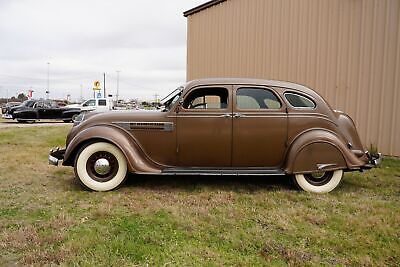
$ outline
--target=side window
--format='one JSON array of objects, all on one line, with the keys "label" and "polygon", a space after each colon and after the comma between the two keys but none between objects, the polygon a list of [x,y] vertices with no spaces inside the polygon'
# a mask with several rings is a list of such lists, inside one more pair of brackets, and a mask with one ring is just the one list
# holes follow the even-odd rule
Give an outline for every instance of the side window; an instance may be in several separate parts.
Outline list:
[{"label": "side window", "polygon": [[292,106],[296,108],[308,108],[312,109],[316,107],[316,104],[309,98],[303,95],[302,95],[295,93],[284,93],[285,97],[290,104]]},{"label": "side window", "polygon": [[226,109],[228,104],[228,92],[226,88],[201,88],[193,91],[186,97],[183,104],[183,108],[188,109]]},{"label": "side window", "polygon": [[89,100],[85,102],[84,103],[82,106],[95,106],[96,103],[95,100],[91,99],[93,100]]},{"label": "side window", "polygon": [[238,89],[236,95],[237,108],[242,109],[277,109],[281,108],[281,103],[277,97],[272,91],[266,89],[258,88],[244,87]]},{"label": "side window", "polygon": [[98,100],[98,105],[101,106],[106,106],[106,100],[104,99],[100,99],[102,100]]},{"label": "side window", "polygon": [[34,107],[37,108],[45,108],[45,106],[44,102],[40,101],[41,102],[36,102]]}]

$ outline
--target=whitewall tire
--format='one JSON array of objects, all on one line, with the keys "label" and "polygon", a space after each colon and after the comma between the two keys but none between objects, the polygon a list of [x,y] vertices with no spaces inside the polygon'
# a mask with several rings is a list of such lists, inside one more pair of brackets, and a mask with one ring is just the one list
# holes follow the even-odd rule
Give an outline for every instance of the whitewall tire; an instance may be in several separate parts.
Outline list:
[{"label": "whitewall tire", "polygon": [[322,194],[323,193],[327,193],[335,189],[340,183],[343,176],[343,170],[337,170],[331,171],[316,173],[308,174],[296,174],[294,178],[297,185],[303,190],[309,192]]},{"label": "whitewall tire", "polygon": [[74,168],[76,176],[83,185],[89,189],[96,191],[107,191],[115,189],[123,183],[127,175],[127,162],[125,157],[119,148],[112,144],[104,142],[97,142],[89,145],[80,150],[76,158]]}]

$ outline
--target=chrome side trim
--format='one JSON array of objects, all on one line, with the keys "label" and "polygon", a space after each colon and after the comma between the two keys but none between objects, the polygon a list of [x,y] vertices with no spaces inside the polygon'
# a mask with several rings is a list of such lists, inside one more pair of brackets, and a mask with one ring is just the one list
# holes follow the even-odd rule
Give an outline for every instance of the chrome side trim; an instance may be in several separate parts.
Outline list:
[{"label": "chrome side trim", "polygon": [[318,170],[322,170],[327,168],[337,166],[337,164],[333,163],[331,164],[317,164],[317,168]]},{"label": "chrome side trim", "polygon": [[321,113],[305,112],[290,112],[288,113],[289,117],[291,115],[295,115],[310,116],[324,117],[329,118],[329,116]]},{"label": "chrome side trim", "polygon": [[174,123],[172,122],[124,122],[119,121],[115,122],[111,122],[114,124],[121,127],[122,128],[129,131],[132,130],[152,130],[169,131],[173,131],[174,129]]}]

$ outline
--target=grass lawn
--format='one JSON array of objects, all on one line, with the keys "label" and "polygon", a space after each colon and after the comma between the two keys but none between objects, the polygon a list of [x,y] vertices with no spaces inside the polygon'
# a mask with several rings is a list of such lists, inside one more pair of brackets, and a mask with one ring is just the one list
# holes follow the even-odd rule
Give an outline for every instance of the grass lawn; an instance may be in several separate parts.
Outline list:
[{"label": "grass lawn", "polygon": [[324,195],[315,195],[294,190],[288,178],[216,177],[130,177],[125,185],[117,191],[102,193],[84,191],[74,179],[72,168],[47,166],[48,149],[55,146],[63,146],[68,127],[37,127],[16,129],[0,129],[0,265],[19,264],[53,264],[119,266],[146,265],[154,266],[169,265],[203,265],[212,266],[231,265],[246,266],[281,265],[375,265],[400,266],[400,160],[384,159],[382,167],[363,173],[347,173],[341,186],[331,193]]}]

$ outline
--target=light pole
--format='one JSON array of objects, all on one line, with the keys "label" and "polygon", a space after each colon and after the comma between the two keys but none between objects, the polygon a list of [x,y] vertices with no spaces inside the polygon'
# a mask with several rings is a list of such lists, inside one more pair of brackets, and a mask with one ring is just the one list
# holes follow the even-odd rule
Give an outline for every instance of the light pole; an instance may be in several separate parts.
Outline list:
[{"label": "light pole", "polygon": [[50,94],[49,89],[49,83],[50,85],[49,80],[49,68],[50,64],[51,63],[47,62],[47,85],[46,98],[49,99],[49,92]]},{"label": "light pole", "polygon": [[117,72],[117,89],[116,98],[116,102],[118,105],[119,91],[119,77],[120,71],[119,70],[115,72]]}]

